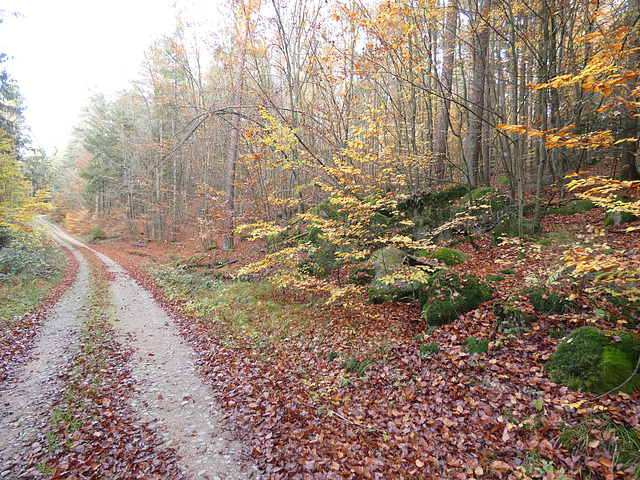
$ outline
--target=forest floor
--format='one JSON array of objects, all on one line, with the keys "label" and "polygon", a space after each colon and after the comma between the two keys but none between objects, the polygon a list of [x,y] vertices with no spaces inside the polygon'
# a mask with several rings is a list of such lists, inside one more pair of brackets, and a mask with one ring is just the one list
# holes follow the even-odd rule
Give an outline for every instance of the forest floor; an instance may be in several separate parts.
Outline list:
[{"label": "forest floor", "polygon": [[[260,246],[243,242],[232,252],[205,250],[193,239],[167,244],[111,240],[94,247],[97,252],[71,250],[78,265],[76,283],[52,311],[88,311],[99,322],[92,327],[112,335],[117,344],[108,344],[109,356],[90,362],[83,358],[95,352],[81,326],[50,327],[62,313],[47,315],[28,363],[5,364],[10,380],[0,387],[0,454],[4,462],[0,478],[29,474],[55,478],[80,478],[101,462],[111,469],[105,478],[177,478],[248,478],[259,473],[265,478],[478,478],[635,478],[640,468],[638,393],[609,395],[600,399],[554,384],[543,367],[564,334],[583,324],[618,330],[601,312],[615,309],[585,295],[578,296],[578,308],[561,315],[536,312],[524,297],[520,306],[538,317],[530,331],[518,337],[497,333],[492,305],[544,280],[559,268],[564,250],[574,248],[603,226],[604,211],[597,209],[582,215],[546,217],[544,238],[494,246],[486,239],[477,242],[479,251],[466,244],[456,246],[470,256],[457,270],[484,278],[508,267],[515,272],[494,283],[494,299],[438,330],[427,329],[416,304],[368,304],[365,297],[327,307],[321,293],[276,289],[265,284],[229,281],[235,268],[260,256]],[[640,233],[607,234],[607,243],[631,256],[640,256]],[[105,304],[75,290],[81,277],[101,277],[105,284],[86,288],[110,290],[113,299]],[[487,352],[469,353],[470,338],[476,343],[486,341]],[[560,279],[553,288],[571,294],[569,283]],[[197,258],[207,267],[185,268]],[[56,365],[49,374],[39,359]],[[149,300],[150,294],[163,306],[162,310]],[[88,298],[79,307],[72,298]],[[244,444],[230,441],[236,434]]]}]

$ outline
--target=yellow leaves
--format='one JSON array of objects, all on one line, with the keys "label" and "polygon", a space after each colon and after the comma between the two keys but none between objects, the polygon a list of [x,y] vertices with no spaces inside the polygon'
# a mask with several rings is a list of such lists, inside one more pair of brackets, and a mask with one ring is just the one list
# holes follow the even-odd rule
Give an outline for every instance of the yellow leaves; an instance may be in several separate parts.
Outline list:
[{"label": "yellow leaves", "polygon": [[527,134],[530,129],[524,125],[514,125],[500,124],[495,127],[496,130],[501,130],[505,132],[506,133],[516,133],[523,134],[521,135]]},{"label": "yellow leaves", "polygon": [[235,232],[240,233],[249,230],[249,240],[256,240],[262,238],[267,238],[281,233],[286,231],[286,227],[282,227],[270,222],[259,221],[253,224],[244,224],[237,227]]}]

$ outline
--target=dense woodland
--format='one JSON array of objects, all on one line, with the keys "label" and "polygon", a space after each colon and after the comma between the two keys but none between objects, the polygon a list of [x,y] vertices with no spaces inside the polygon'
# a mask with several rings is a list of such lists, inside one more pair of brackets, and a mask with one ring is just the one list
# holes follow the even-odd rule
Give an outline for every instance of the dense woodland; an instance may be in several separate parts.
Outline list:
[{"label": "dense woodland", "polygon": [[48,159],[25,154],[23,171],[36,189],[49,186],[56,200],[67,208],[85,208],[96,215],[121,215],[134,231],[152,239],[173,239],[183,224],[199,224],[203,236],[223,237],[230,247],[233,226],[263,219],[283,225],[336,191],[360,186],[395,197],[449,182],[502,187],[515,205],[523,206],[525,191],[536,191],[536,224],[544,212],[541,194],[556,185],[561,194],[564,176],[575,171],[605,171],[626,180],[636,180],[638,67],[637,2],[506,2],[491,0],[460,2],[383,2],[371,5],[354,2],[279,1],[267,2],[247,1],[230,4],[228,22],[206,39],[192,39],[191,26],[178,21],[175,33],[150,45],[138,78],[132,79],[130,88],[114,96],[96,95],[84,111],[71,144]]},{"label": "dense woodland", "polygon": [[[203,38],[190,23],[178,17],[174,34],[153,42],[131,87],[114,95],[95,95],[84,110],[68,146],[48,156],[31,144],[24,124],[19,89],[5,72],[0,78],[0,286],[6,298],[17,295],[15,276],[27,267],[41,277],[63,270],[61,259],[26,234],[32,214],[41,212],[95,241],[107,233],[116,246],[100,245],[166,305],[201,358],[203,374],[216,386],[231,425],[245,433],[255,461],[269,478],[570,478],[632,478],[640,473],[638,421],[640,291],[638,133],[640,46],[638,1],[406,1],[371,3],[311,0],[234,0],[218,29]],[[44,456],[52,466],[75,452],[55,448]],[[0,357],[10,358],[19,342],[5,341]],[[88,434],[86,444],[100,452],[103,447]],[[575,350],[583,342],[599,352]]]}]

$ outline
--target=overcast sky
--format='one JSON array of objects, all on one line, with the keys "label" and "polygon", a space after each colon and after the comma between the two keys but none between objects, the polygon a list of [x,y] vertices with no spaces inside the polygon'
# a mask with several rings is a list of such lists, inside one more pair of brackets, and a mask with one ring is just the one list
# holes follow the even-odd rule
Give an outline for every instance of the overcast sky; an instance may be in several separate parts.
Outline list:
[{"label": "overcast sky", "polygon": [[[81,110],[92,93],[111,93],[127,87],[130,81],[136,79],[145,51],[152,41],[173,32],[175,27],[176,10],[172,5],[176,1],[170,0],[1,0],[0,9],[5,11],[4,21],[0,26],[0,51],[11,58],[4,66],[17,83],[26,102],[27,109],[25,114],[34,144],[43,147],[48,155],[52,154],[55,147],[64,148]],[[201,0],[210,6],[222,0]],[[6,12],[19,12],[19,17],[8,16]]]}]

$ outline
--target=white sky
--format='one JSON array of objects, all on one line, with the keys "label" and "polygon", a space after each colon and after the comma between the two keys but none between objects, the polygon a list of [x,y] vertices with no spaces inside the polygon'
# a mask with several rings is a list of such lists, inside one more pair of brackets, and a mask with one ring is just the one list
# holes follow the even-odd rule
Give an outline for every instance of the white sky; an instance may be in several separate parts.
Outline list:
[{"label": "white sky", "polygon": [[[128,87],[129,82],[136,79],[146,48],[155,40],[174,32],[176,15],[172,0],[0,0],[0,10],[5,10],[4,21],[0,26],[0,53],[6,53],[11,59],[3,65],[17,83],[26,104],[25,117],[30,128],[34,146],[41,146],[50,156],[56,147],[64,148],[77,121],[82,108],[92,93],[112,93]],[[215,11],[221,0],[201,0],[201,5],[208,4],[209,13]],[[17,12],[23,15],[16,18],[6,12]],[[195,8],[192,1],[188,4],[191,11]]]}]

